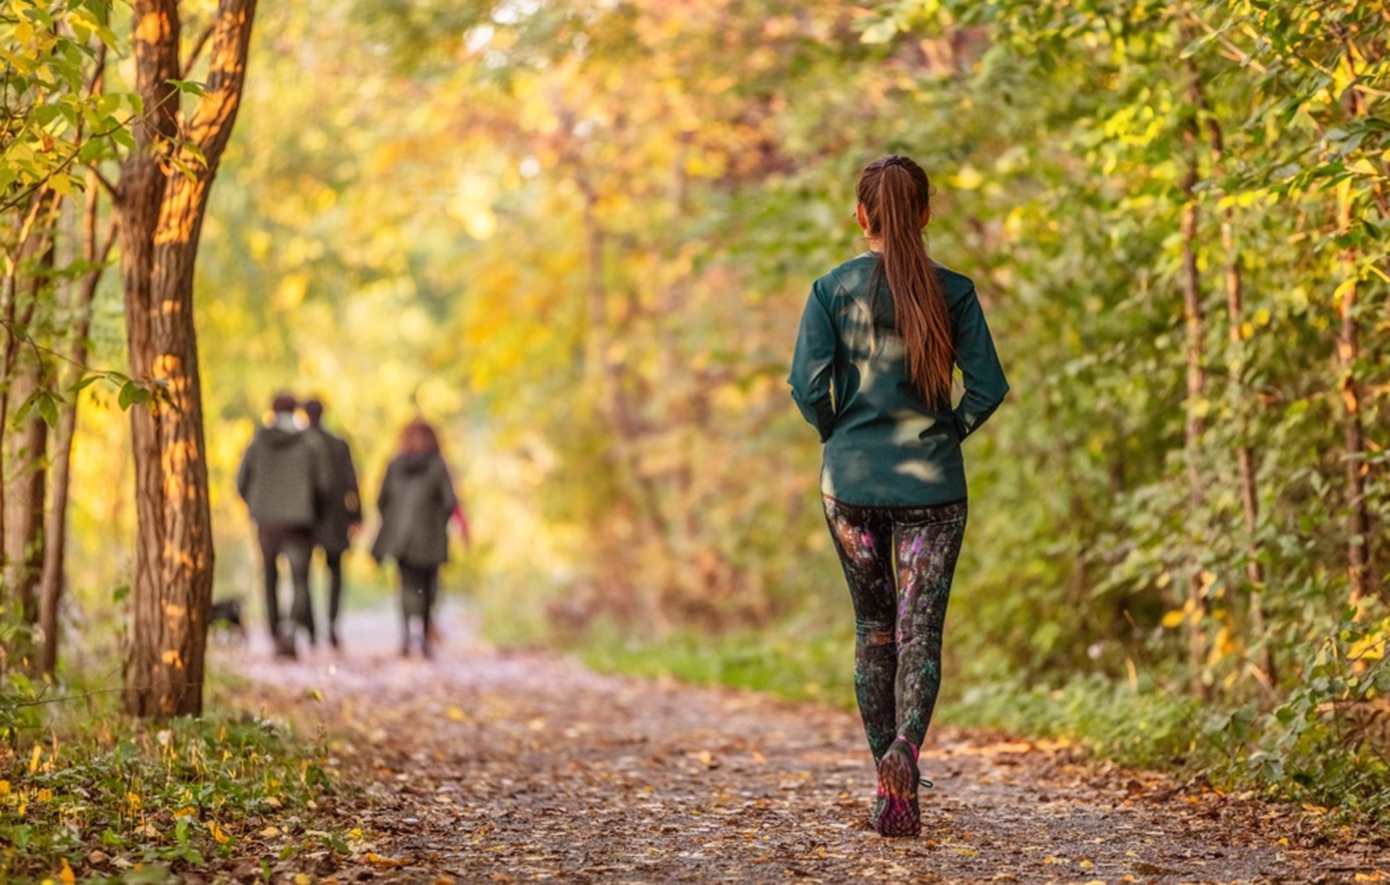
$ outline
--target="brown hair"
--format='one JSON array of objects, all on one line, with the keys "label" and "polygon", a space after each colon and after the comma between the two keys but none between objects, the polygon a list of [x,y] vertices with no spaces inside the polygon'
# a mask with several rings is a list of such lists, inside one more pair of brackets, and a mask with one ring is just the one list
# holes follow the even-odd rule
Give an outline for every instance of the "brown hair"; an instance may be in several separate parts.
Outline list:
[{"label": "brown hair", "polygon": [[871,161],[862,171],[857,186],[857,201],[863,206],[868,223],[866,235],[881,242],[881,254],[874,273],[875,287],[880,274],[885,275],[894,301],[897,332],[904,341],[909,377],[930,403],[949,404],[955,354],[949,312],[942,283],[928,255],[922,236],[922,215],[930,206],[930,184],[925,171],[908,157],[889,155]]},{"label": "brown hair", "polygon": [[440,446],[437,433],[431,425],[422,419],[415,419],[405,426],[401,433],[398,445],[398,455],[440,454]]}]

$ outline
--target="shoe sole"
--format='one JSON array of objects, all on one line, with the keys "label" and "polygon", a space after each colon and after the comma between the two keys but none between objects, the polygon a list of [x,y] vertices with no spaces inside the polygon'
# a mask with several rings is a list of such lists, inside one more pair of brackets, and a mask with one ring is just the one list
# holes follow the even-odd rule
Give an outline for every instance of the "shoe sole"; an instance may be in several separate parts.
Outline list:
[{"label": "shoe sole", "polygon": [[875,822],[875,828],[880,835],[891,837],[913,837],[921,834],[920,811],[917,795],[918,775],[915,763],[904,753],[895,747],[884,756],[878,767],[878,792],[884,802]]}]

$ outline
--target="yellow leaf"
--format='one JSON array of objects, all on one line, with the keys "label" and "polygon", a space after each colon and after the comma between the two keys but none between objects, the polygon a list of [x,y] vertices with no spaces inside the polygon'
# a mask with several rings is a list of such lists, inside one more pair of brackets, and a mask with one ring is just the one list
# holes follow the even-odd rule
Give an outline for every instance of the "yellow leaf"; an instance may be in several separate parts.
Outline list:
[{"label": "yellow leaf", "polygon": [[299,873],[294,876],[295,885],[311,885],[311,879],[307,874]]},{"label": "yellow leaf", "polygon": [[223,844],[228,842],[232,839],[223,831],[215,820],[208,820],[207,825],[209,832],[218,843]]},{"label": "yellow leaf", "polygon": [[368,852],[365,856],[365,860],[370,863],[387,866],[402,866],[410,863],[410,859],[406,858],[397,860],[378,855],[373,852]]},{"label": "yellow leaf", "polygon": [[961,190],[974,190],[982,186],[985,180],[981,172],[967,163],[950,179],[950,184],[955,188]]},{"label": "yellow leaf", "polygon": [[1348,651],[1348,657],[1361,660],[1378,660],[1384,656],[1387,640],[1390,636],[1382,625],[1382,629],[1373,632],[1354,643]]},{"label": "yellow leaf", "polygon": [[287,311],[295,309],[303,302],[308,290],[310,280],[306,274],[292,273],[283,277],[277,289],[274,300],[274,304],[277,309]]},{"label": "yellow leaf", "polygon": [[7,780],[0,780],[0,795],[5,795],[9,794],[11,789],[10,784]]},{"label": "yellow leaf", "polygon": [[137,810],[141,808],[142,801],[140,796],[133,792],[128,792],[126,798],[128,807],[132,810]]},{"label": "yellow leaf", "polygon": [[59,875],[61,881],[67,885],[74,885],[75,881],[75,875],[66,858],[62,859],[62,866]]},{"label": "yellow leaf", "polygon": [[172,817],[177,818],[187,817],[196,814],[196,809],[192,807],[185,807],[174,812]]},{"label": "yellow leaf", "polygon": [[449,719],[462,722],[467,721],[467,716],[462,710],[456,707],[450,707],[447,712],[447,715]]},{"label": "yellow leaf", "polygon": [[1166,613],[1162,619],[1162,626],[1166,628],[1175,628],[1179,626],[1183,623],[1186,613],[1182,610],[1173,610]]},{"label": "yellow leaf", "polygon": [[41,758],[42,749],[40,745],[35,745],[32,752],[29,770],[31,774],[37,772],[39,763]]}]

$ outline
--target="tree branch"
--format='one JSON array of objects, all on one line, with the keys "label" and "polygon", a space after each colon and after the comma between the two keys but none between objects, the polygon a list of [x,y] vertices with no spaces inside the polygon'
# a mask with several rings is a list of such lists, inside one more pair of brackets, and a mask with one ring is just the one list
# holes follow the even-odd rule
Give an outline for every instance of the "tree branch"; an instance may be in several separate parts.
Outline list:
[{"label": "tree branch", "polygon": [[180,70],[180,75],[184,80],[188,77],[196,63],[199,56],[214,32],[218,23],[216,19],[204,29],[195,42]]},{"label": "tree branch", "polygon": [[188,140],[197,146],[207,164],[205,174],[212,174],[229,139],[240,103],[252,27],[257,0],[221,0],[213,26],[211,66],[208,77],[206,94],[194,111],[188,129]]}]

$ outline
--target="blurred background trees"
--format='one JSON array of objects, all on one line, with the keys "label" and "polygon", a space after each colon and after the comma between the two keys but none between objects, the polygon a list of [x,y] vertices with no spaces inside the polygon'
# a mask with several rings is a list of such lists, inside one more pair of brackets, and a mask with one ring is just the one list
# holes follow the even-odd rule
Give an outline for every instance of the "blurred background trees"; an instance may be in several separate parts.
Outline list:
[{"label": "blurred background trees", "polygon": [[[901,0],[868,8],[834,2],[307,2],[261,10],[241,116],[210,201],[196,279],[217,593],[255,599],[255,552],[230,478],[265,402],[281,386],[324,397],[328,423],[355,443],[369,501],[400,425],[417,413],[440,423],[481,543],[445,582],[471,597],[488,634],[505,641],[555,641],[645,665],[693,647],[705,662],[675,669],[846,701],[851,619],[816,497],[818,446],[789,403],[783,377],[809,282],[860,247],[851,215],[856,171],[880,152],[911,153],[939,189],[930,242],[938,258],[977,281],[1015,392],[968,451],[973,516],[951,615],[947,687],[961,712],[1025,727],[1084,730],[1098,747],[1159,759],[1209,750],[1230,769],[1283,788],[1384,798],[1386,706],[1385,478],[1388,19],[1381,4],[1210,2],[970,3]],[[114,614],[111,591],[130,583],[134,505],[118,383],[83,391],[73,468],[69,624],[89,635]],[[111,278],[93,292],[88,362],[122,365],[121,297]],[[17,256],[28,202],[5,210],[16,312],[42,262]],[[6,362],[8,441],[18,445],[21,361]],[[350,583],[364,597],[383,581],[359,559]],[[6,581],[8,619],[29,611],[18,582]],[[6,449],[6,484],[26,476],[18,450]],[[91,100],[121,108],[124,92],[110,85]]]}]

